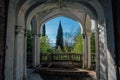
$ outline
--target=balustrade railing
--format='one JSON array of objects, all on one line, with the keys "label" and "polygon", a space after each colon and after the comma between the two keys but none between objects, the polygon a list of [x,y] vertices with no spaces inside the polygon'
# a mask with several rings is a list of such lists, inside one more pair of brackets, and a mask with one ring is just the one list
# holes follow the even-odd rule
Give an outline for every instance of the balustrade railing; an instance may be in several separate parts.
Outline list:
[{"label": "balustrade railing", "polygon": [[51,53],[53,54],[41,54],[41,59],[42,63],[44,61],[77,61],[82,62],[82,54],[68,53],[53,53],[55,54]]},{"label": "balustrade railing", "polygon": [[[55,61],[53,62],[58,61],[66,61],[79,62],[83,62],[83,55],[82,54],[72,53],[50,53],[52,54],[48,53],[50,54],[45,53],[41,53],[41,54],[40,58],[41,56],[40,61],[43,62],[50,62]],[[95,60],[95,54],[92,54],[91,57],[91,62],[93,63],[97,62]]]}]

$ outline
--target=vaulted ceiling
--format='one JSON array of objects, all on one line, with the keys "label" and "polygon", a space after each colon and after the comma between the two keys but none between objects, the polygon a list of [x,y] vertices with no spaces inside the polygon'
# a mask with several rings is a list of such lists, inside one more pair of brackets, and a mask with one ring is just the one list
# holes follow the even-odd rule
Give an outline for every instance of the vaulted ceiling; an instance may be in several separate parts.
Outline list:
[{"label": "vaulted ceiling", "polygon": [[91,0],[17,0],[16,3],[16,14],[20,17],[21,13],[25,19],[25,22],[27,26],[30,25],[32,18],[35,17],[37,21],[37,25],[39,25],[36,27],[39,27],[44,23],[52,18],[56,17],[61,15],[64,16],[71,18],[81,23],[82,27],[86,27],[86,30],[89,31],[90,31],[91,27],[90,24],[91,26],[91,20],[97,20],[96,10],[93,7],[91,3]]}]

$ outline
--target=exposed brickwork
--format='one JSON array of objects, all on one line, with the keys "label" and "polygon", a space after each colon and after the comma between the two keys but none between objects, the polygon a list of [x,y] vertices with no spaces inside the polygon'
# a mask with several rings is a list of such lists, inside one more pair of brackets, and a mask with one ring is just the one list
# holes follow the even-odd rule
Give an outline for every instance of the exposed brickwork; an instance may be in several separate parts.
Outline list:
[{"label": "exposed brickwork", "polygon": [[4,70],[4,60],[5,46],[5,29],[6,23],[5,25],[6,21],[5,23],[6,16],[5,9],[5,0],[0,0],[0,80],[3,80],[4,76],[3,72]]}]

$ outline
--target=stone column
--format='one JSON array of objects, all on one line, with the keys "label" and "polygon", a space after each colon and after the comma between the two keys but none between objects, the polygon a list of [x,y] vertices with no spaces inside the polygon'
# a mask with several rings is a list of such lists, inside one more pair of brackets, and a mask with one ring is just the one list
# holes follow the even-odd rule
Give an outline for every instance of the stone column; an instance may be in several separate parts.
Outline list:
[{"label": "stone column", "polygon": [[14,75],[14,80],[22,80],[24,77],[24,72],[25,68],[24,70],[25,66],[24,68],[24,61],[25,63],[24,58],[24,51],[25,47],[24,40],[24,27],[20,26],[16,26],[15,33],[16,33],[15,38],[15,53],[14,57],[15,55],[14,62],[15,60],[14,64],[14,68],[15,68],[14,72],[15,76]]},{"label": "stone column", "polygon": [[36,64],[39,65],[40,65],[40,37],[38,33],[37,38],[37,46],[36,44],[37,48],[37,52],[36,59]]},{"label": "stone column", "polygon": [[31,25],[33,37],[33,46],[32,51],[33,57],[32,55],[33,59],[32,61],[33,63],[33,67],[35,67],[40,64],[40,46],[38,45],[40,45],[39,41],[40,43],[39,36],[39,29],[36,17],[34,16],[31,21]]},{"label": "stone column", "polygon": [[32,51],[33,55],[33,67],[35,67],[40,64],[40,48],[39,43],[40,45],[39,41],[41,41],[39,39],[39,35],[37,34],[33,34],[33,47]]},{"label": "stone column", "polygon": [[24,37],[24,58],[23,67],[24,65],[23,69],[24,67],[23,71],[24,75],[23,73],[23,80],[26,80],[27,76],[27,32],[25,28]]},{"label": "stone column", "polygon": [[84,52],[83,53],[83,68],[87,68],[87,39],[86,34],[83,34],[83,40],[84,38],[83,47],[84,51],[83,49]]},{"label": "stone column", "polygon": [[88,34],[84,34],[84,47],[83,60],[83,68],[85,68],[90,69],[91,65],[91,51],[90,38],[90,33],[86,33]]},{"label": "stone column", "polygon": [[87,49],[87,69],[90,69],[91,67],[91,33],[87,33],[86,37],[87,35],[87,47],[86,45]]},{"label": "stone column", "polygon": [[98,41],[99,37],[98,34],[98,30],[96,30],[95,37],[95,47],[96,49],[95,50],[96,54],[95,52],[96,56],[96,72],[97,80],[100,80],[100,60],[99,47],[99,39]]}]

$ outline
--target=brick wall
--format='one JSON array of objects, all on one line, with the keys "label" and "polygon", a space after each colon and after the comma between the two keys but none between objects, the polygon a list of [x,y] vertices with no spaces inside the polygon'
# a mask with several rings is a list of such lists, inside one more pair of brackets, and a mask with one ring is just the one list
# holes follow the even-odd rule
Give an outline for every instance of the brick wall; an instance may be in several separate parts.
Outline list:
[{"label": "brick wall", "polygon": [[4,74],[4,61],[5,47],[5,37],[6,23],[6,14],[5,10],[6,12],[5,8],[6,10],[5,5],[5,0],[0,0],[0,80],[3,80],[4,76],[3,72]]}]

